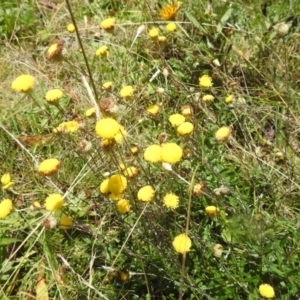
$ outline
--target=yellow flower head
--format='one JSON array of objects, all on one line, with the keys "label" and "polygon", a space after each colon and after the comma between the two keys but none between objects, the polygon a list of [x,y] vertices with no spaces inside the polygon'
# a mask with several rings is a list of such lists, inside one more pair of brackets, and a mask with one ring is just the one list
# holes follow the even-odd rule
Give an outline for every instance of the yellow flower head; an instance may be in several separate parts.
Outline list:
[{"label": "yellow flower head", "polygon": [[190,117],[188,116],[192,115],[193,111],[191,106],[189,105],[185,105],[181,107],[181,113],[183,116]]},{"label": "yellow flower head", "polygon": [[46,210],[51,211],[55,211],[61,208],[64,202],[64,201],[63,197],[59,194],[50,194],[45,200],[45,206]]},{"label": "yellow flower head", "polygon": [[139,148],[136,146],[134,146],[130,148],[130,150],[131,154],[135,155],[136,154],[139,152]]},{"label": "yellow flower head", "polygon": [[150,32],[148,33],[151,38],[153,39],[157,39],[159,35],[159,29],[160,28],[154,27],[148,31]]},{"label": "yellow flower head", "polygon": [[133,96],[133,94],[134,90],[132,86],[128,85],[128,86],[123,87],[120,92],[119,94],[122,98],[129,99]]},{"label": "yellow flower head", "polygon": [[147,112],[148,114],[153,116],[158,114],[160,109],[160,108],[161,107],[156,104],[152,105],[151,105],[147,108]]},{"label": "yellow flower head", "polygon": [[4,219],[7,218],[7,217],[11,212],[13,208],[13,205],[11,200],[9,199],[4,199],[4,200],[0,202],[0,219]]},{"label": "yellow flower head", "polygon": [[4,174],[1,178],[2,188],[2,190],[7,190],[11,188],[14,184],[15,183],[11,181],[11,177],[9,173]]},{"label": "yellow flower head", "polygon": [[60,219],[60,223],[59,225],[60,229],[66,230],[71,228],[73,224],[73,222],[72,218],[68,216],[65,216]]},{"label": "yellow flower head", "polygon": [[27,93],[31,91],[33,87],[34,83],[35,80],[33,76],[29,75],[19,75],[12,83],[11,88],[16,91],[18,92],[22,92]]},{"label": "yellow flower head", "polygon": [[78,122],[76,121],[67,121],[69,122],[64,122],[62,123],[57,127],[53,129],[53,133],[71,133],[76,132],[79,128],[80,127]]},{"label": "yellow flower head", "polygon": [[105,139],[114,139],[117,133],[119,133],[120,128],[120,124],[115,120],[111,118],[104,118],[97,122],[95,130],[96,130],[97,135]]},{"label": "yellow flower head", "polygon": [[90,108],[85,112],[85,116],[88,117],[94,116],[96,112],[96,110],[93,106],[92,108]]},{"label": "yellow flower head", "polygon": [[106,31],[112,31],[114,29],[116,21],[115,18],[108,18],[104,20],[100,23],[100,28]]},{"label": "yellow flower head", "polygon": [[273,298],[275,297],[275,293],[273,287],[271,285],[267,284],[261,284],[259,287],[259,291],[260,295],[266,298]]},{"label": "yellow flower head", "polygon": [[172,4],[173,5],[169,5],[161,9],[161,15],[162,19],[169,20],[174,20],[179,9],[181,5],[181,2],[178,2],[176,5]]},{"label": "yellow flower head", "polygon": [[232,128],[227,126],[225,126],[220,128],[219,128],[215,134],[215,138],[219,141],[224,141],[228,140],[229,137],[232,131]]},{"label": "yellow flower head", "polygon": [[205,186],[204,182],[200,181],[201,182],[196,183],[193,188],[193,193],[197,196],[201,195],[203,193]]},{"label": "yellow flower head", "polygon": [[172,126],[176,127],[180,125],[185,122],[185,117],[183,115],[179,114],[173,114],[169,117],[169,121],[172,125]]},{"label": "yellow flower head", "polygon": [[107,188],[110,193],[115,194],[120,194],[126,189],[127,185],[127,178],[120,174],[115,174],[110,177],[109,180],[107,184]]},{"label": "yellow flower head", "polygon": [[108,48],[105,44],[104,46],[101,46],[96,52],[96,56],[103,56],[107,57],[109,55]]},{"label": "yellow flower head", "polygon": [[120,199],[122,200],[119,200],[117,204],[117,208],[120,213],[124,214],[130,211],[131,206],[129,200],[124,199]]},{"label": "yellow flower head", "polygon": [[164,205],[169,208],[174,209],[176,209],[178,207],[179,203],[179,197],[176,195],[172,193],[168,193],[163,199]]},{"label": "yellow flower head", "polygon": [[190,251],[191,245],[191,239],[185,234],[180,234],[175,237],[172,243],[175,250],[177,252],[182,254],[187,252]]},{"label": "yellow flower head", "polygon": [[186,122],[182,123],[179,127],[178,125],[177,132],[181,135],[187,135],[193,132],[194,130],[194,125],[192,123],[188,122]]},{"label": "yellow flower head", "polygon": [[152,186],[148,185],[139,189],[137,196],[140,201],[147,202],[151,201],[154,198],[155,192]]},{"label": "yellow flower head", "polygon": [[52,89],[47,92],[45,97],[46,99],[49,103],[50,104],[54,104],[58,103],[58,102],[63,95],[63,92],[59,89]]},{"label": "yellow flower head", "polygon": [[49,47],[46,53],[46,58],[49,60],[55,60],[61,58],[61,56],[63,52],[63,44],[61,40],[57,40]]},{"label": "yellow flower head", "polygon": [[53,174],[57,172],[60,166],[60,161],[54,158],[49,158],[51,159],[47,159],[40,163],[39,167],[38,168],[38,172],[42,175],[49,175]]},{"label": "yellow flower head", "polygon": [[208,206],[205,208],[205,212],[209,215],[212,216],[216,216],[218,214],[219,210],[220,209],[215,206]]},{"label": "yellow flower head", "polygon": [[119,132],[115,135],[114,140],[118,143],[122,143],[124,141],[127,134],[127,133],[123,126],[121,125],[120,124]]},{"label": "yellow flower head", "polygon": [[165,36],[159,36],[158,39],[159,43],[165,43],[167,39]]},{"label": "yellow flower head", "polygon": [[110,179],[106,179],[102,181],[100,185],[100,192],[104,194],[109,194],[108,184],[109,180]]},{"label": "yellow flower head", "polygon": [[183,153],[183,151],[177,144],[173,143],[167,143],[162,145],[161,154],[161,160],[164,162],[170,163],[170,164],[178,162],[181,160]]},{"label": "yellow flower head", "polygon": [[232,95],[230,95],[226,97],[225,102],[227,104],[229,104],[233,102],[234,100],[234,96]]},{"label": "yellow flower head", "polygon": [[75,27],[74,24],[71,23],[67,25],[67,28],[68,32],[73,33],[75,31]]},{"label": "yellow flower head", "polygon": [[211,77],[207,75],[203,75],[203,76],[199,78],[199,83],[200,87],[202,90],[206,90],[210,88],[213,84],[212,82],[212,78]]},{"label": "yellow flower head", "polygon": [[144,159],[147,161],[154,163],[161,161],[161,146],[159,145],[152,145],[148,147],[147,147],[144,153]]},{"label": "yellow flower head", "polygon": [[206,103],[207,104],[211,104],[209,103],[213,102],[214,98],[214,96],[210,95],[206,95],[202,97],[202,102]]},{"label": "yellow flower head", "polygon": [[139,172],[139,170],[135,167],[128,167],[124,169],[123,172],[124,175],[129,178],[133,178],[137,176]]},{"label": "yellow flower head", "polygon": [[112,87],[112,82],[111,81],[107,81],[109,82],[105,82],[102,86],[102,89],[105,90],[110,90]]},{"label": "yellow flower head", "polygon": [[175,23],[171,22],[173,23],[169,23],[166,27],[166,31],[168,32],[172,32],[175,31],[177,27]]}]

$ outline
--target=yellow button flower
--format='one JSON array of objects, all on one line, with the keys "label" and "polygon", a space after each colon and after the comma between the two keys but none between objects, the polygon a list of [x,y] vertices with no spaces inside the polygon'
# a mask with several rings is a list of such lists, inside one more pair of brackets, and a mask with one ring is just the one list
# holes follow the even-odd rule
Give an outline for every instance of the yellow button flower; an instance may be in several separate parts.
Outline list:
[{"label": "yellow button flower", "polygon": [[229,137],[232,131],[232,128],[227,126],[225,126],[220,128],[219,128],[215,134],[215,138],[219,141],[224,141],[228,140]]},{"label": "yellow button flower", "polygon": [[194,130],[194,125],[192,123],[188,122],[186,122],[182,123],[179,127],[178,125],[177,132],[181,135],[187,135],[193,132]]},{"label": "yellow button flower", "polygon": [[18,77],[12,82],[11,88],[16,91],[18,92],[22,92],[27,93],[31,91],[33,87],[34,83],[35,80],[33,76],[29,75],[22,75]]},{"label": "yellow button flower", "polygon": [[178,162],[181,160],[183,153],[183,151],[177,144],[173,143],[167,143],[162,145],[161,154],[161,159],[163,162],[170,163],[170,164]]},{"label": "yellow button flower", "polygon": [[100,192],[104,194],[109,194],[108,184],[109,180],[110,179],[106,179],[102,181],[100,185]]},{"label": "yellow button flower", "polygon": [[51,44],[46,53],[46,58],[49,60],[60,60],[58,59],[62,58],[63,50],[63,42],[60,40],[58,40]]},{"label": "yellow button flower", "polygon": [[53,133],[72,133],[76,132],[79,128],[80,127],[78,122],[76,121],[67,121],[69,122],[64,122],[62,123],[57,127],[53,129]]},{"label": "yellow button flower", "polygon": [[144,153],[144,159],[147,161],[154,163],[161,161],[161,146],[159,145],[152,145],[148,147],[147,147]]},{"label": "yellow button flower", "polygon": [[155,193],[154,188],[149,185],[148,185],[139,189],[137,196],[139,201],[147,202],[151,201],[154,197]]},{"label": "yellow button flower", "polygon": [[173,114],[169,117],[169,121],[172,125],[172,126],[176,127],[180,125],[185,122],[185,117],[183,115],[179,114]]},{"label": "yellow button flower", "polygon": [[68,216],[65,216],[60,219],[60,223],[59,225],[60,229],[66,230],[71,228],[73,224],[73,222],[72,218]]},{"label": "yellow button flower", "polygon": [[168,32],[172,32],[176,30],[177,27],[175,23],[169,23],[166,27],[166,31]]},{"label": "yellow button flower", "polygon": [[11,200],[9,199],[4,199],[4,200],[0,202],[0,219],[5,219],[10,214],[13,209],[13,205]]},{"label": "yellow button flower", "polygon": [[59,194],[53,193],[55,194],[50,194],[45,200],[45,206],[46,210],[51,211],[55,211],[61,208],[64,202],[64,201],[63,197]]},{"label": "yellow button flower", "polygon": [[105,139],[114,139],[117,134],[118,133],[119,133],[120,128],[120,124],[115,120],[111,118],[104,118],[97,122],[96,127],[95,129],[98,136]]},{"label": "yellow button flower", "polygon": [[46,99],[49,103],[50,104],[57,104],[60,99],[63,95],[63,92],[59,89],[52,89],[47,92],[45,97]]},{"label": "yellow button flower", "polygon": [[85,116],[88,117],[94,116],[96,112],[96,110],[93,106],[92,108],[90,108],[85,112]]},{"label": "yellow button flower", "polygon": [[119,131],[115,136],[114,139],[117,143],[122,143],[124,141],[127,134],[127,133],[123,126],[121,125],[120,124]]},{"label": "yellow button flower", "polygon": [[203,76],[199,78],[199,83],[200,87],[202,90],[206,90],[210,88],[213,84],[212,82],[212,78],[211,77],[207,75],[203,75]]},{"label": "yellow button flower", "polygon": [[107,57],[109,55],[108,48],[105,44],[104,46],[101,46],[96,52],[96,56],[101,56],[105,57],[103,56]]},{"label": "yellow button flower", "polygon": [[4,174],[1,178],[2,188],[2,190],[7,190],[11,188],[14,184],[15,183],[11,181],[11,177],[9,173]]},{"label": "yellow button flower", "polygon": [[105,90],[110,90],[112,88],[112,84],[114,84],[110,81],[107,82],[106,82],[102,85],[102,89]]},{"label": "yellow button flower", "polygon": [[117,208],[120,213],[124,214],[130,211],[131,206],[129,200],[124,199],[120,199],[122,200],[119,200],[117,204]]},{"label": "yellow button flower", "polygon": [[189,105],[185,105],[181,107],[181,114],[186,117],[188,117],[192,115],[193,111],[191,106]]},{"label": "yellow button flower", "polygon": [[176,195],[172,193],[168,193],[163,199],[164,205],[169,208],[174,209],[176,209],[178,207],[179,203],[179,197]]},{"label": "yellow button flower", "polygon": [[149,36],[153,39],[157,39],[159,35],[159,29],[156,27],[152,27],[154,28],[150,29],[148,35],[149,33]]},{"label": "yellow button flower", "polygon": [[229,104],[233,102],[234,100],[234,96],[232,95],[230,95],[226,97],[225,102],[227,104]]},{"label": "yellow button flower", "polygon": [[124,169],[123,172],[124,175],[129,178],[133,178],[137,176],[139,172],[139,170],[135,167],[128,167]]},{"label": "yellow button flower", "polygon": [[261,284],[259,287],[259,291],[260,295],[266,298],[273,298],[275,297],[275,293],[273,287],[271,285],[267,284]]},{"label": "yellow button flower", "polygon": [[219,210],[220,209],[215,206],[208,206],[205,208],[205,212],[209,215],[212,216],[216,216],[218,214]]},{"label": "yellow button flower", "polygon": [[115,174],[110,177],[107,185],[107,189],[108,189],[110,193],[115,194],[120,194],[126,189],[127,185],[127,178],[120,174]]},{"label": "yellow button flower", "polygon": [[172,243],[175,250],[177,252],[182,254],[187,252],[190,251],[191,245],[191,239],[185,234],[180,234],[175,237]]},{"label": "yellow button flower", "polygon": [[133,95],[134,90],[132,86],[128,85],[128,86],[123,87],[120,92],[119,95],[123,98],[130,99]]},{"label": "yellow button flower", "polygon": [[166,42],[167,38],[164,36],[159,36],[158,39],[159,43],[163,43],[162,44]]},{"label": "yellow button flower", "polygon": [[206,95],[202,97],[202,102],[207,103],[205,104],[209,104],[214,101],[214,96],[210,95]]},{"label": "yellow button flower", "polygon": [[162,19],[169,20],[174,20],[177,13],[180,7],[182,2],[177,2],[177,4],[168,5],[168,6],[162,8],[161,11],[161,15]]},{"label": "yellow button flower", "polygon": [[153,115],[153,116],[158,114],[160,109],[160,108],[161,107],[156,104],[152,105],[150,105],[147,109],[147,113],[151,115]]},{"label": "yellow button flower", "polygon": [[108,18],[104,20],[100,23],[100,28],[107,31],[111,31],[113,30],[115,26],[116,20],[115,18]]},{"label": "yellow button flower", "polygon": [[67,25],[67,28],[68,32],[73,33],[75,31],[75,27],[74,24],[71,23]]},{"label": "yellow button flower", "polygon": [[57,172],[60,166],[60,162],[58,159],[54,158],[49,158],[51,159],[47,159],[40,163],[40,164],[38,168],[38,172],[42,175],[49,175],[53,174]]}]

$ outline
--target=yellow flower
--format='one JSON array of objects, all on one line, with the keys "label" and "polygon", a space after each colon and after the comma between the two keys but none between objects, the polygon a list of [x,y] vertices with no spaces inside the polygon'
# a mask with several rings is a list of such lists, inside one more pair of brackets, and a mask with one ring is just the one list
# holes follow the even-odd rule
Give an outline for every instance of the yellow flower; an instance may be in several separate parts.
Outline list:
[{"label": "yellow flower", "polygon": [[136,146],[134,146],[130,148],[130,150],[131,154],[135,155],[136,154],[139,152],[139,148]]},{"label": "yellow flower", "polygon": [[172,243],[175,250],[177,252],[182,254],[187,252],[190,251],[191,245],[191,239],[185,234],[181,234],[179,235],[178,235],[174,238],[173,243]]},{"label": "yellow flower", "polygon": [[64,201],[63,197],[59,194],[57,194],[53,193],[55,194],[50,194],[45,200],[45,206],[46,210],[51,211],[55,211],[61,208],[64,202]]},{"label": "yellow flower", "polygon": [[128,167],[123,170],[123,174],[127,177],[132,178],[136,177],[138,175],[139,171],[136,167]]},{"label": "yellow flower", "polygon": [[100,23],[100,28],[107,31],[112,31],[114,29],[116,21],[115,18],[108,18],[104,20]]},{"label": "yellow flower", "polygon": [[106,179],[102,181],[100,185],[100,192],[104,194],[109,194],[108,184],[109,180],[110,179]]},{"label": "yellow flower", "polygon": [[160,108],[161,107],[156,104],[152,105],[150,105],[147,109],[148,114],[153,115],[153,116],[158,114],[160,109]]},{"label": "yellow flower", "polygon": [[63,44],[61,40],[57,40],[49,47],[46,54],[46,58],[49,60],[53,60],[61,58],[61,54],[63,53]]},{"label": "yellow flower", "polygon": [[130,278],[130,273],[126,270],[122,270],[119,275],[121,281],[125,282],[129,280]]},{"label": "yellow flower", "polygon": [[51,159],[47,159],[40,163],[40,164],[38,168],[38,172],[42,175],[50,175],[57,172],[60,166],[60,161],[54,158],[49,158]]},{"label": "yellow flower", "polygon": [[20,75],[22,76],[18,76],[12,83],[11,88],[16,91],[18,92],[22,92],[26,93],[31,91],[33,87],[34,83],[35,80],[33,76],[29,75]]},{"label": "yellow flower", "polygon": [[214,96],[210,95],[205,95],[202,97],[202,101],[207,104],[211,104],[209,103],[213,102],[214,98]]},{"label": "yellow flower", "polygon": [[170,164],[178,162],[181,160],[183,153],[183,151],[177,144],[173,143],[167,143],[162,145],[161,154],[161,160],[164,162],[170,163]]},{"label": "yellow flower", "polygon": [[166,31],[168,32],[172,32],[175,31],[177,27],[175,23],[171,22],[173,23],[169,23],[166,27]]},{"label": "yellow flower", "polygon": [[132,86],[128,85],[130,86],[126,86],[122,88],[119,94],[122,98],[124,98],[128,99],[132,97],[133,95],[134,90]]},{"label": "yellow flower", "polygon": [[233,102],[234,100],[234,96],[232,95],[230,95],[226,97],[225,102],[227,104],[229,104]]},{"label": "yellow flower", "polygon": [[174,209],[176,209],[178,207],[179,203],[179,197],[176,195],[172,193],[168,193],[163,199],[164,205],[169,208]]},{"label": "yellow flower", "polygon": [[97,135],[105,139],[114,139],[117,133],[119,133],[120,128],[120,124],[115,120],[111,118],[104,118],[97,122],[95,130],[96,130]]},{"label": "yellow flower", "polygon": [[210,88],[213,84],[212,82],[212,78],[211,77],[207,75],[203,75],[203,76],[199,78],[199,83],[200,87],[202,90],[206,90]]},{"label": "yellow flower", "polygon": [[159,43],[165,43],[167,39],[165,36],[159,36],[158,39]]},{"label": "yellow flower", "polygon": [[110,195],[109,193],[109,198],[112,200],[116,201],[122,199],[123,197],[123,195],[121,193],[117,194],[115,194],[111,193]]},{"label": "yellow flower", "polygon": [[117,206],[119,212],[123,214],[124,214],[130,211],[131,206],[129,200],[123,199],[122,199],[118,201]]},{"label": "yellow flower", "polygon": [[67,25],[67,28],[68,32],[73,33],[75,31],[75,27],[74,24],[71,23]]},{"label": "yellow flower", "polygon": [[227,126],[226,126],[219,128],[215,134],[215,138],[219,141],[226,141],[229,137],[232,131],[232,128]]},{"label": "yellow flower", "polygon": [[147,202],[151,201],[154,197],[155,193],[154,188],[149,185],[148,185],[139,189],[137,196],[140,201]]},{"label": "yellow flower", "polygon": [[65,216],[61,218],[60,221],[60,226],[59,224],[60,229],[66,230],[71,228],[73,224],[73,222],[72,218],[68,216]]},{"label": "yellow flower", "polygon": [[219,244],[215,244],[213,247],[213,255],[216,257],[220,258],[222,256],[223,250],[223,246]]},{"label": "yellow flower", "polygon": [[172,4],[173,5],[169,5],[161,9],[161,15],[162,19],[169,20],[174,20],[177,13],[181,5],[181,2],[178,2],[176,5]]},{"label": "yellow flower", "polygon": [[112,87],[112,82],[111,81],[107,81],[109,82],[105,82],[102,86],[102,89],[105,90],[110,90]]},{"label": "yellow flower", "polygon": [[9,173],[4,174],[1,178],[2,188],[2,190],[7,190],[14,185],[14,182],[11,181],[11,177]]},{"label": "yellow flower", "polygon": [[120,143],[124,141],[127,134],[127,133],[123,126],[121,125],[120,124],[119,131],[115,136],[114,139],[117,143]]},{"label": "yellow flower", "polygon": [[109,55],[108,48],[105,44],[104,46],[101,46],[96,52],[96,56],[105,56],[107,57]]},{"label": "yellow flower", "polygon": [[49,103],[50,104],[54,104],[58,103],[58,102],[63,95],[63,92],[59,89],[52,89],[47,92],[45,97],[46,99]]},{"label": "yellow flower", "polygon": [[182,123],[179,127],[178,125],[177,132],[181,135],[187,135],[193,132],[194,130],[194,125],[192,123],[188,122],[186,122]]},{"label": "yellow flower", "polygon": [[96,111],[97,110],[93,107],[91,108],[90,108],[85,112],[85,116],[87,117],[91,117],[91,116],[95,115]]},{"label": "yellow flower", "polygon": [[218,214],[219,210],[220,209],[215,206],[208,206],[205,208],[205,212],[209,215],[212,216],[216,216]]},{"label": "yellow flower", "polygon": [[180,125],[185,122],[185,117],[183,115],[179,114],[173,114],[169,117],[169,121],[172,125],[172,126],[176,127]]},{"label": "yellow flower", "polygon": [[201,195],[203,193],[205,185],[204,186],[204,182],[198,182],[200,183],[196,183],[193,188],[193,193],[197,196]]},{"label": "yellow flower", "polygon": [[107,186],[108,191],[113,194],[120,194],[126,189],[127,185],[127,178],[120,174],[114,174],[116,175],[112,175],[109,179]]},{"label": "yellow flower", "polygon": [[153,39],[157,39],[159,35],[159,29],[160,28],[154,27],[148,31],[150,32],[148,33],[151,38]]},{"label": "yellow flower", "polygon": [[181,107],[181,113],[184,117],[185,116],[189,117],[191,115],[193,111],[191,106],[189,105],[185,105]]},{"label": "yellow flower", "polygon": [[275,293],[273,287],[271,285],[267,284],[261,284],[259,287],[259,291],[260,295],[266,298],[273,298],[275,297]]},{"label": "yellow flower", "polygon": [[144,153],[144,159],[147,161],[154,163],[161,161],[161,146],[159,145],[152,145],[148,147],[147,147]]},{"label": "yellow flower", "polygon": [[69,122],[64,122],[62,123],[57,127],[53,129],[53,133],[71,133],[76,132],[79,128],[79,123],[76,121],[67,121]]},{"label": "yellow flower", "polygon": [[1,201],[0,206],[0,219],[4,219],[7,218],[7,217],[11,212],[13,208],[13,205],[11,200],[9,199],[3,199],[5,200]]}]

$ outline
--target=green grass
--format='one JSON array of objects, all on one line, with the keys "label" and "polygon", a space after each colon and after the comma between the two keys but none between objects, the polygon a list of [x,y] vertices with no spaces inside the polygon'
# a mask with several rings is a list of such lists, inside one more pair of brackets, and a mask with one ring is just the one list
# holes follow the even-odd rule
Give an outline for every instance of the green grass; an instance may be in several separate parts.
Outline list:
[{"label": "green grass", "polygon": [[[168,34],[159,12],[167,3],[124,1],[79,1],[71,5],[80,36],[67,32],[66,27],[72,20],[68,7],[55,1],[55,8],[24,0],[17,4],[7,0],[0,10],[0,31],[2,40],[0,64],[1,89],[0,144],[0,176],[9,172],[15,185],[9,190],[1,190],[1,199],[12,199],[14,208],[7,218],[0,220],[0,299],[91,299],[263,299],[258,290],[260,284],[267,283],[275,289],[276,299],[298,299],[300,295],[299,262],[300,219],[299,214],[299,112],[299,23],[298,2],[276,1],[264,4],[260,1],[217,2],[210,6],[207,1],[189,1],[183,3],[176,17],[177,31]],[[101,140],[95,133],[96,117],[86,118],[85,111],[94,106],[90,93],[99,101],[110,96],[120,108],[113,116],[127,131],[126,140],[105,151],[99,144]],[[117,208],[117,202],[100,193],[99,187],[108,172],[112,175],[121,172],[118,165],[122,164],[139,168],[138,176],[129,180],[124,196],[131,204],[130,212],[122,215]],[[148,146],[160,143],[162,134],[167,134],[167,142],[175,142],[184,150],[182,160],[172,166],[173,172],[165,170],[160,163],[149,163],[142,156]],[[168,120],[171,114],[180,113],[183,105],[190,105],[193,112],[188,121],[194,124],[194,133],[182,138]],[[29,74],[35,77],[35,86],[30,94],[15,93],[11,88],[12,81],[21,74]],[[39,163],[48,158],[56,158],[62,163],[58,173],[50,177],[41,176],[37,170]],[[63,60],[56,62],[46,59],[46,51],[56,38],[62,40],[67,53]],[[173,238],[181,233],[187,233],[193,243],[190,251],[183,255],[176,252],[172,245]],[[62,208],[52,213],[45,209],[44,200],[51,193],[60,193],[66,200]],[[54,134],[53,129],[63,122],[75,120],[84,125],[77,132]],[[146,184],[155,187],[155,198],[147,204],[137,199],[137,191]],[[45,99],[46,91],[57,87],[65,92],[58,106],[49,105]],[[170,210],[163,205],[162,197],[171,192],[180,198],[178,209]],[[111,15],[117,19],[114,34],[99,29],[100,22]],[[216,141],[215,134],[221,126],[233,126],[230,138],[223,142]],[[153,42],[147,32],[155,25],[168,40],[163,44]],[[118,95],[124,85],[133,85],[135,92],[131,100],[124,100]],[[210,75],[214,85],[205,92],[199,88],[199,76]],[[73,218],[73,227],[67,230],[60,229],[59,222],[64,215]],[[95,57],[96,50],[103,45],[108,45],[109,57]],[[155,116],[150,116],[145,109],[152,104],[160,104],[160,112]],[[221,211],[214,217],[207,216],[205,208],[210,205],[217,206]],[[280,36],[276,28],[282,21],[289,25],[288,34]],[[202,181],[206,187],[200,195],[193,194],[193,185]],[[207,105],[200,100],[206,94],[213,94],[213,104]],[[91,142],[91,151],[84,151],[78,146],[83,141]],[[112,91],[104,91],[101,87],[105,81],[113,81]],[[213,249],[217,243],[223,247],[222,256],[215,256]],[[145,30],[133,41],[140,25],[146,25]],[[133,156],[129,149],[137,145],[141,151]],[[230,95],[235,96],[232,104],[226,104],[224,100]],[[59,224],[50,229],[49,224],[54,218]],[[35,201],[41,204],[41,209],[32,209]],[[92,79],[82,52],[86,55]],[[83,76],[88,80],[88,87],[83,82]],[[219,67],[213,63],[216,58],[220,63]],[[126,281],[121,274],[130,274]],[[223,188],[224,193],[218,193],[218,188]],[[163,87],[164,93],[156,92]]]}]

